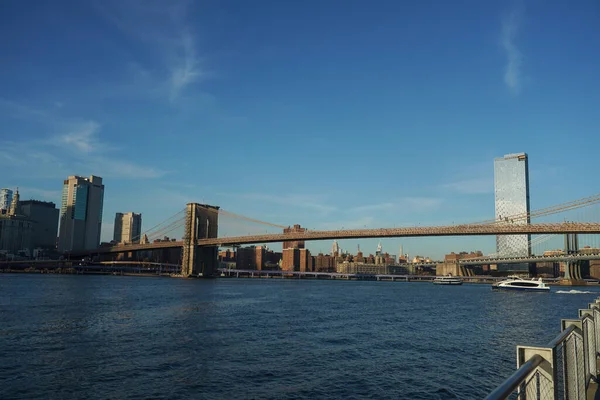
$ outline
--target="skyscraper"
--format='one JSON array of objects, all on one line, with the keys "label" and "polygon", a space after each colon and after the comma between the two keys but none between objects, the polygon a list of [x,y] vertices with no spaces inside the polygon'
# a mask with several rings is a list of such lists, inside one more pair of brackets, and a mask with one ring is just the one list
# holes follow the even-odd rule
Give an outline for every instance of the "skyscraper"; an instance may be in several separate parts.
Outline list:
[{"label": "skyscraper", "polygon": [[[528,224],[530,220],[528,215],[530,208],[528,164],[528,157],[526,153],[507,154],[502,158],[495,158],[494,163],[495,212],[497,221],[502,221],[506,224]],[[497,235],[496,240],[496,249],[499,256],[530,256],[530,235]],[[518,215],[527,217],[518,220],[511,218]]]},{"label": "skyscraper", "polygon": [[101,230],[104,190],[101,177],[93,176],[86,178],[78,176],[70,176],[64,182],[63,186],[59,233],[58,250],[62,252],[94,249],[99,246]]},{"label": "skyscraper", "polygon": [[331,256],[336,256],[338,255],[340,251],[339,246],[337,242],[337,240],[334,240],[331,251]]},{"label": "skyscraper", "polygon": [[127,213],[116,213],[115,218],[113,239],[118,243],[139,243],[141,234],[141,225],[142,221],[141,214],[137,213],[129,212]]},{"label": "skyscraper", "polygon": [[0,210],[8,210],[11,204],[13,196],[13,191],[10,189],[6,188],[2,188],[1,190],[0,188]]}]

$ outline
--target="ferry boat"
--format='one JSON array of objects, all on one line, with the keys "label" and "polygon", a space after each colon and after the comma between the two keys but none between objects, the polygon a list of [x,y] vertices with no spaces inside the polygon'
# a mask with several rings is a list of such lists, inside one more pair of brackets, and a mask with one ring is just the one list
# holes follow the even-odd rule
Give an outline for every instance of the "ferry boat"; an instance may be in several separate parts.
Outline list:
[{"label": "ferry boat", "polygon": [[439,276],[434,279],[433,284],[442,285],[462,285],[463,281],[460,277],[455,277],[450,274],[446,276]]},{"label": "ferry boat", "polygon": [[525,279],[518,276],[509,276],[507,279],[492,285],[492,290],[502,290],[523,291],[550,292],[550,287],[543,283],[542,278],[534,279]]}]

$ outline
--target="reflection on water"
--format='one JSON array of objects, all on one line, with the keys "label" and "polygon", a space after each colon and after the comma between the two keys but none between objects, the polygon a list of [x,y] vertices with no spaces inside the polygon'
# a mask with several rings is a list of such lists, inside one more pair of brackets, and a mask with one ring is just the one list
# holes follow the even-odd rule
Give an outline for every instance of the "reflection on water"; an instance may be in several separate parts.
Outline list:
[{"label": "reflection on water", "polygon": [[493,292],[488,285],[436,286],[429,283],[415,283],[225,279],[209,281],[101,276],[17,275],[1,274],[0,279],[0,365],[0,398],[218,398],[412,398],[482,398],[514,370],[516,344],[544,345],[558,333],[561,318],[572,318],[598,294],[556,290],[549,294]]}]

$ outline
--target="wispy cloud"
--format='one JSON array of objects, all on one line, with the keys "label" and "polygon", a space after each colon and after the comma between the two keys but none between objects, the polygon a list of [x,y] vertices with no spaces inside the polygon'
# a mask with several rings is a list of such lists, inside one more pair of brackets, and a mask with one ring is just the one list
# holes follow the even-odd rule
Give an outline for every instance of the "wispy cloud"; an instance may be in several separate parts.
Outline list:
[{"label": "wispy cloud", "polygon": [[201,59],[198,54],[193,27],[188,18],[189,8],[192,3],[184,0],[175,0],[167,2],[159,1],[108,1],[104,0],[96,2],[96,7],[104,18],[129,38],[133,39],[143,46],[153,57],[137,57],[131,53],[132,60],[128,64],[126,69],[130,72],[134,84],[146,86],[147,92],[160,93],[170,102],[174,103],[182,96],[185,90],[207,75],[206,71],[201,68]]},{"label": "wispy cloud", "polygon": [[387,202],[351,207],[346,211],[354,214],[359,213],[382,212],[395,212],[399,211],[408,212],[419,212],[431,210],[439,208],[443,201],[441,198],[435,197],[406,196],[406,197],[397,198]]},{"label": "wispy cloud", "polygon": [[517,47],[515,42],[519,27],[520,21],[520,14],[517,10],[513,10],[512,12],[503,18],[501,32],[501,45],[505,52],[507,60],[505,68],[504,81],[513,94],[519,94],[521,90],[522,72],[521,70],[523,57],[522,54]]},{"label": "wispy cloud", "polygon": [[456,181],[440,185],[442,189],[460,193],[465,194],[487,194],[493,192],[493,180],[486,178],[478,178],[474,179],[469,179]]},{"label": "wispy cloud", "polygon": [[94,121],[88,121],[81,124],[74,129],[55,138],[61,143],[68,146],[74,146],[79,151],[89,153],[99,150],[100,144],[97,139],[97,135],[100,129],[100,125]]},{"label": "wispy cloud", "polygon": [[57,123],[57,118],[51,112],[31,106],[22,104],[21,103],[3,98],[0,98],[0,116],[5,116],[10,118],[27,120],[28,119],[33,119],[39,122],[47,123],[48,124]]},{"label": "wispy cloud", "polygon": [[181,58],[178,62],[171,66],[170,87],[170,100],[171,102],[175,101],[186,87],[194,83],[200,78],[202,77],[202,72],[199,67],[199,61],[196,55],[193,38],[190,34],[186,33],[182,35],[180,47],[181,47]]},{"label": "wispy cloud", "polygon": [[167,172],[156,168],[137,164],[117,155],[120,149],[102,140],[101,135],[101,126],[98,122],[91,120],[84,120],[66,119],[45,110],[37,110],[29,106],[10,101],[2,100],[0,104],[0,111],[13,110],[22,110],[21,114],[13,115],[13,117],[37,121],[48,133],[46,137],[33,139],[25,138],[20,139],[18,135],[10,140],[0,140],[0,164],[13,169],[12,177],[19,175],[29,178],[47,178],[62,177],[75,174],[94,174],[105,177],[134,178],[155,178],[164,176]]},{"label": "wispy cloud", "polygon": [[388,211],[393,209],[397,207],[397,204],[390,202],[383,202],[385,203],[380,203],[351,207],[348,211],[352,213],[360,213],[376,211]]},{"label": "wispy cloud", "polygon": [[375,228],[379,226],[374,226],[375,218],[368,216],[370,217],[362,217],[355,219],[349,219],[327,222],[323,222],[318,225],[315,229],[322,230],[330,230],[353,229],[361,229]]},{"label": "wispy cloud", "polygon": [[31,198],[40,198],[46,201],[52,201],[56,203],[60,200],[61,192],[57,190],[47,190],[34,187],[18,187],[19,191],[22,201]]},{"label": "wispy cloud", "polygon": [[299,194],[277,195],[262,193],[220,193],[218,195],[234,197],[251,201],[264,202],[268,202],[280,205],[297,208],[305,208],[317,211],[326,214],[337,210],[336,207],[326,204],[322,196],[303,195]]}]

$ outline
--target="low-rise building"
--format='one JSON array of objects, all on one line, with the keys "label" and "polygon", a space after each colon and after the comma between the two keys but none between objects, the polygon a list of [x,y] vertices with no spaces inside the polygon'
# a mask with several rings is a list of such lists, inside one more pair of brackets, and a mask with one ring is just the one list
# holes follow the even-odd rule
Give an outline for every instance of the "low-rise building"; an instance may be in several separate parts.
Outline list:
[{"label": "low-rise building", "polygon": [[281,253],[274,252],[266,246],[251,246],[247,247],[240,247],[234,255],[225,251],[220,252],[220,257],[221,261],[235,261],[236,267],[238,269],[253,270],[275,270],[279,268],[278,262],[281,260]]},{"label": "low-rise building", "polygon": [[395,265],[374,264],[354,262],[344,262],[337,265],[337,273],[352,274],[377,275],[404,275],[408,274],[408,270],[405,266]]}]

